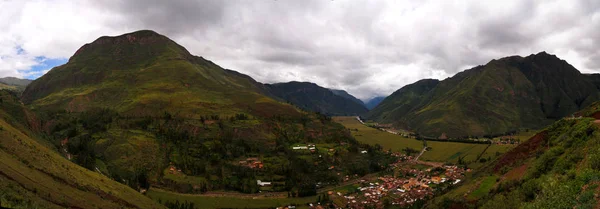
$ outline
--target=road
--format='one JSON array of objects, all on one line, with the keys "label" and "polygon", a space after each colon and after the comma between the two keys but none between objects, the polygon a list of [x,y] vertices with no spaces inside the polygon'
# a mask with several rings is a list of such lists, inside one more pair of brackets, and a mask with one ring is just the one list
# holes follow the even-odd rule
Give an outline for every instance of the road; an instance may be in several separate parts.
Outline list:
[{"label": "road", "polygon": [[418,161],[418,160],[422,154],[426,151],[427,147],[424,147],[420,153],[414,160],[415,162]]}]

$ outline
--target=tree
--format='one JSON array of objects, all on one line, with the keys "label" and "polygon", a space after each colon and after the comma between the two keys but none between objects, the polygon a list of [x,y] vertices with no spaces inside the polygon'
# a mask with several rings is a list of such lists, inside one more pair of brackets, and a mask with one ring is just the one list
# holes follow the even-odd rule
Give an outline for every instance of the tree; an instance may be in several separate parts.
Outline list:
[{"label": "tree", "polygon": [[407,154],[405,155],[410,155],[408,156],[415,154],[419,152],[419,151],[409,147],[406,147],[406,148],[401,151],[403,151]]}]

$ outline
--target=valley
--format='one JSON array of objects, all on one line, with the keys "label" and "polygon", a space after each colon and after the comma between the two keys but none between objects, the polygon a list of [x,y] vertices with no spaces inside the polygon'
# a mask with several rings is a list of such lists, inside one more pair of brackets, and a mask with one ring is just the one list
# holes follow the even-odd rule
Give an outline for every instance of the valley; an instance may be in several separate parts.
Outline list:
[{"label": "valley", "polygon": [[[457,163],[460,157],[469,167],[478,168],[486,164],[486,162],[491,161],[513,148],[516,145],[508,144],[503,145],[495,144],[479,144],[452,142],[430,141],[425,140],[426,146],[432,148],[424,153],[419,159],[424,161],[428,161],[446,163]],[[350,116],[346,117],[334,117],[334,121],[339,122],[347,128],[358,141],[373,145],[380,145],[385,150],[390,150],[394,152],[405,152],[406,148],[419,152],[423,149],[424,145],[423,140],[418,140],[414,138],[410,138],[395,134],[390,133],[361,124],[355,117]],[[527,132],[517,137],[525,140],[536,132]]]},{"label": "valley", "polygon": [[[388,60],[411,52],[409,45],[392,46],[379,40],[323,39],[314,42],[295,42],[250,36],[241,38],[250,45],[235,45],[237,33],[249,32],[236,29],[227,32],[227,44],[212,42],[224,35],[208,30],[186,31],[204,38],[201,43],[169,30],[164,34],[151,30],[140,30],[109,36],[68,36],[73,39],[56,57],[37,56],[36,50],[25,51],[20,44],[0,51],[0,72],[11,76],[0,79],[0,209],[59,208],[88,209],[141,208],[195,209],[232,208],[322,209],[331,208],[374,209],[495,208],[600,208],[600,74],[590,74],[589,64],[580,70],[556,55],[543,51],[523,56],[497,52],[470,54],[453,63],[433,61],[448,56],[425,51],[427,58],[416,64],[407,62],[414,57],[404,57],[402,66]],[[310,27],[291,30],[253,32],[275,36],[283,32],[289,38],[316,37]],[[240,27],[250,24],[241,20],[254,11],[230,18]],[[343,26],[331,27],[323,20],[321,27],[341,32],[349,29]],[[388,50],[406,47],[408,52],[380,56]],[[22,38],[0,36],[2,42],[19,42]],[[350,47],[331,51],[329,44],[341,44]],[[265,42],[273,42],[275,46],[265,49],[255,48]],[[461,50],[473,50],[470,44],[461,44]],[[324,61],[313,57],[325,50]],[[215,17],[232,11],[222,8]],[[173,29],[181,26],[179,21],[173,21]],[[574,59],[578,67],[586,60]],[[391,33],[388,42],[398,42]],[[248,54],[257,54],[254,59],[245,59]],[[5,56],[6,51],[15,52],[15,56]],[[446,50],[443,54],[455,54],[455,50]],[[395,21],[379,21],[383,26]],[[429,47],[437,51],[439,42]],[[212,3],[200,5],[211,9]],[[351,46],[356,41],[365,45]]]}]

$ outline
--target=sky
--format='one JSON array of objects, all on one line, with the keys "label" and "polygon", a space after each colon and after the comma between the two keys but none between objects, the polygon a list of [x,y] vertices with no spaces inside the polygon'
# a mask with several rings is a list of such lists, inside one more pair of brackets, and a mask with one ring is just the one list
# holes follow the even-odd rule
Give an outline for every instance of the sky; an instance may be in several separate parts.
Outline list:
[{"label": "sky", "polygon": [[545,51],[565,60],[584,73],[600,72],[600,0],[515,0],[493,1],[469,0],[460,1],[442,0],[413,1],[409,0],[263,0],[257,1],[235,0],[169,0],[0,0],[0,77],[10,76],[34,79],[40,77],[53,67],[66,63],[78,48],[104,35],[114,36],[143,29],[150,29],[167,36],[187,48],[192,54],[204,57],[226,68],[244,73],[263,83],[298,81],[309,81],[328,88],[343,89],[363,100],[378,96],[388,95],[403,86],[425,78],[444,79],[466,69],[486,63],[493,59],[514,55],[525,56]]}]

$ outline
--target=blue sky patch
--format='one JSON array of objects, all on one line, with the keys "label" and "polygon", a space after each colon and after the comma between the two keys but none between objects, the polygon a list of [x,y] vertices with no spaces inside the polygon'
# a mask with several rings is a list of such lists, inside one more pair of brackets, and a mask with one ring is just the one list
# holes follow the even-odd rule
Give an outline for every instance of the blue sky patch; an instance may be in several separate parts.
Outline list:
[{"label": "blue sky patch", "polygon": [[28,79],[36,79],[41,76],[45,74],[46,72],[54,67],[64,64],[69,60],[65,58],[53,59],[49,59],[45,57],[36,57],[36,61],[40,64],[34,66],[30,69],[25,71],[24,73],[24,77]]}]

